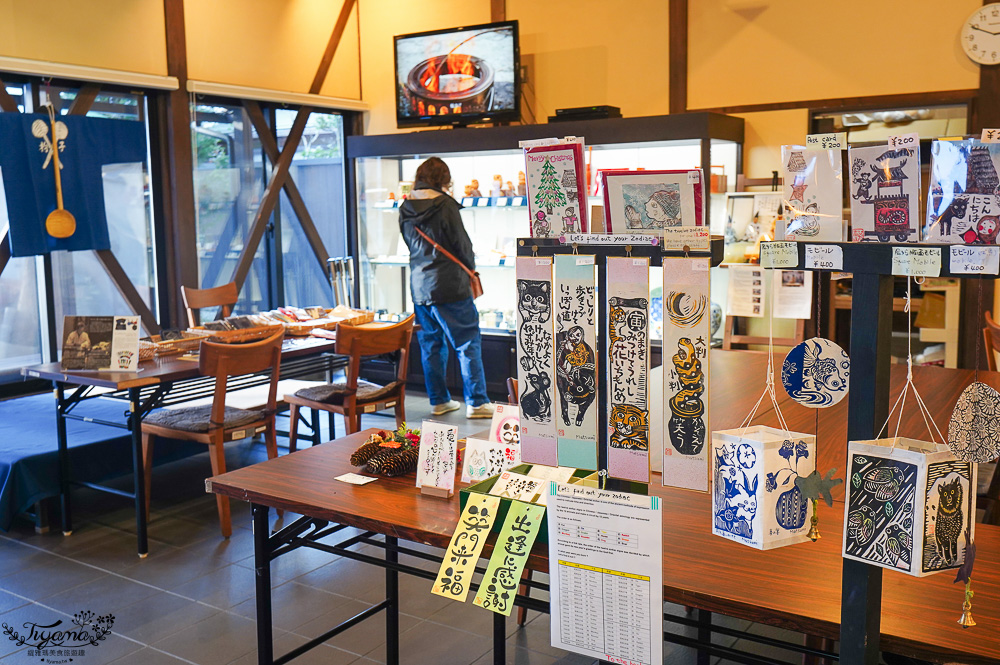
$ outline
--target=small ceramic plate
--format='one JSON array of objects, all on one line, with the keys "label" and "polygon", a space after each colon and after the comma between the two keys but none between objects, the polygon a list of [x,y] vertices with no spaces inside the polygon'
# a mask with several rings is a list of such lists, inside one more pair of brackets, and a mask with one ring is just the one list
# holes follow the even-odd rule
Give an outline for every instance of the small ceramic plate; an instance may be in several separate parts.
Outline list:
[{"label": "small ceramic plate", "polygon": [[786,392],[792,399],[805,406],[812,408],[826,408],[839,402],[847,395],[849,383],[850,360],[846,352],[832,341],[822,338],[811,338],[794,347],[787,355],[781,368],[781,380]]}]

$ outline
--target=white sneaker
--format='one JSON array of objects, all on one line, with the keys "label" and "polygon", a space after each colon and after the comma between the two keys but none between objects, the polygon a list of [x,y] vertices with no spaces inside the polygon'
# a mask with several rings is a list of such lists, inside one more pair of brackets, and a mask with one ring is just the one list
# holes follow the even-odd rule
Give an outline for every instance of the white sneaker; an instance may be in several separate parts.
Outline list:
[{"label": "white sneaker", "polygon": [[479,419],[492,418],[495,410],[495,405],[488,402],[476,407],[469,405],[466,410],[466,415],[467,419]]},{"label": "white sneaker", "polygon": [[445,403],[434,405],[432,405],[432,416],[439,416],[460,409],[461,404],[453,399]]}]

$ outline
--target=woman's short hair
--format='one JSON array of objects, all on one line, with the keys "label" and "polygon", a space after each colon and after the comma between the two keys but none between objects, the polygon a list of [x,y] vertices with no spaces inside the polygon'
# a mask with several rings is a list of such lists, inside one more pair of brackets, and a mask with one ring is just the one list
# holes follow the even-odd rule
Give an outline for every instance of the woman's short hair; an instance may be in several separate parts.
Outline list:
[{"label": "woman's short hair", "polygon": [[443,189],[447,187],[451,182],[451,176],[450,171],[446,163],[438,157],[431,157],[423,162],[416,170],[415,181],[424,183],[432,187]]}]

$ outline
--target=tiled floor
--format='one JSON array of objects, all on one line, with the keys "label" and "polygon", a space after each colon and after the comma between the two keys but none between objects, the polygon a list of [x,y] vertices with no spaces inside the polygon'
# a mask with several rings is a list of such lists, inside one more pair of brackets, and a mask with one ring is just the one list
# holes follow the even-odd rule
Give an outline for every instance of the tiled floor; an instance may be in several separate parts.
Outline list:
[{"label": "tiled floor", "polygon": [[[0,536],[0,623],[18,627],[27,622],[68,624],[76,612],[86,610],[115,616],[111,636],[73,659],[74,665],[253,664],[256,660],[252,543],[248,504],[232,501],[234,534],[226,541],[219,534],[214,500],[203,492],[209,465],[204,454],[154,470],[149,557],[141,560],[136,556],[134,514],[126,500],[85,490],[74,493],[75,532],[64,538],[56,529],[39,536],[26,521]],[[275,648],[279,655],[307,641],[380,599],[384,583],[384,571],[312,550],[296,550],[272,564]],[[424,665],[492,664],[492,613],[429,594],[428,581],[401,576],[401,662]],[[384,618],[380,613],[293,662],[305,665],[385,662]],[[590,659],[549,647],[549,616],[529,612],[527,625],[519,629],[512,618],[507,623],[507,663],[536,665],[592,663]],[[227,462],[231,468],[265,459],[263,445],[245,441],[227,448]],[[0,641],[0,659],[5,663],[41,663],[11,640]],[[462,410],[437,419],[458,424],[462,436],[485,430],[488,420],[466,420]],[[665,664],[694,665],[692,650],[665,644]],[[408,395],[407,408],[413,422],[428,416],[430,408],[425,398]],[[390,418],[365,417],[364,426],[392,426]],[[717,617],[716,622],[744,629],[751,624]]]}]

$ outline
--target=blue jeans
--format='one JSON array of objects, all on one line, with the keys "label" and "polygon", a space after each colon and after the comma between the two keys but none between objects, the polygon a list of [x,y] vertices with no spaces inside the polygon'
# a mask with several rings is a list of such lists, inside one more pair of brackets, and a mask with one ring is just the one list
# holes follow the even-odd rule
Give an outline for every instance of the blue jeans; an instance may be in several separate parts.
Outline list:
[{"label": "blue jeans", "polygon": [[432,406],[450,401],[451,396],[447,386],[445,374],[449,352],[448,344],[455,349],[463,379],[464,400],[467,405],[479,406],[488,402],[482,358],[478,312],[471,297],[454,303],[426,305],[414,304],[416,321],[419,326],[417,336],[420,348],[426,389]]}]

